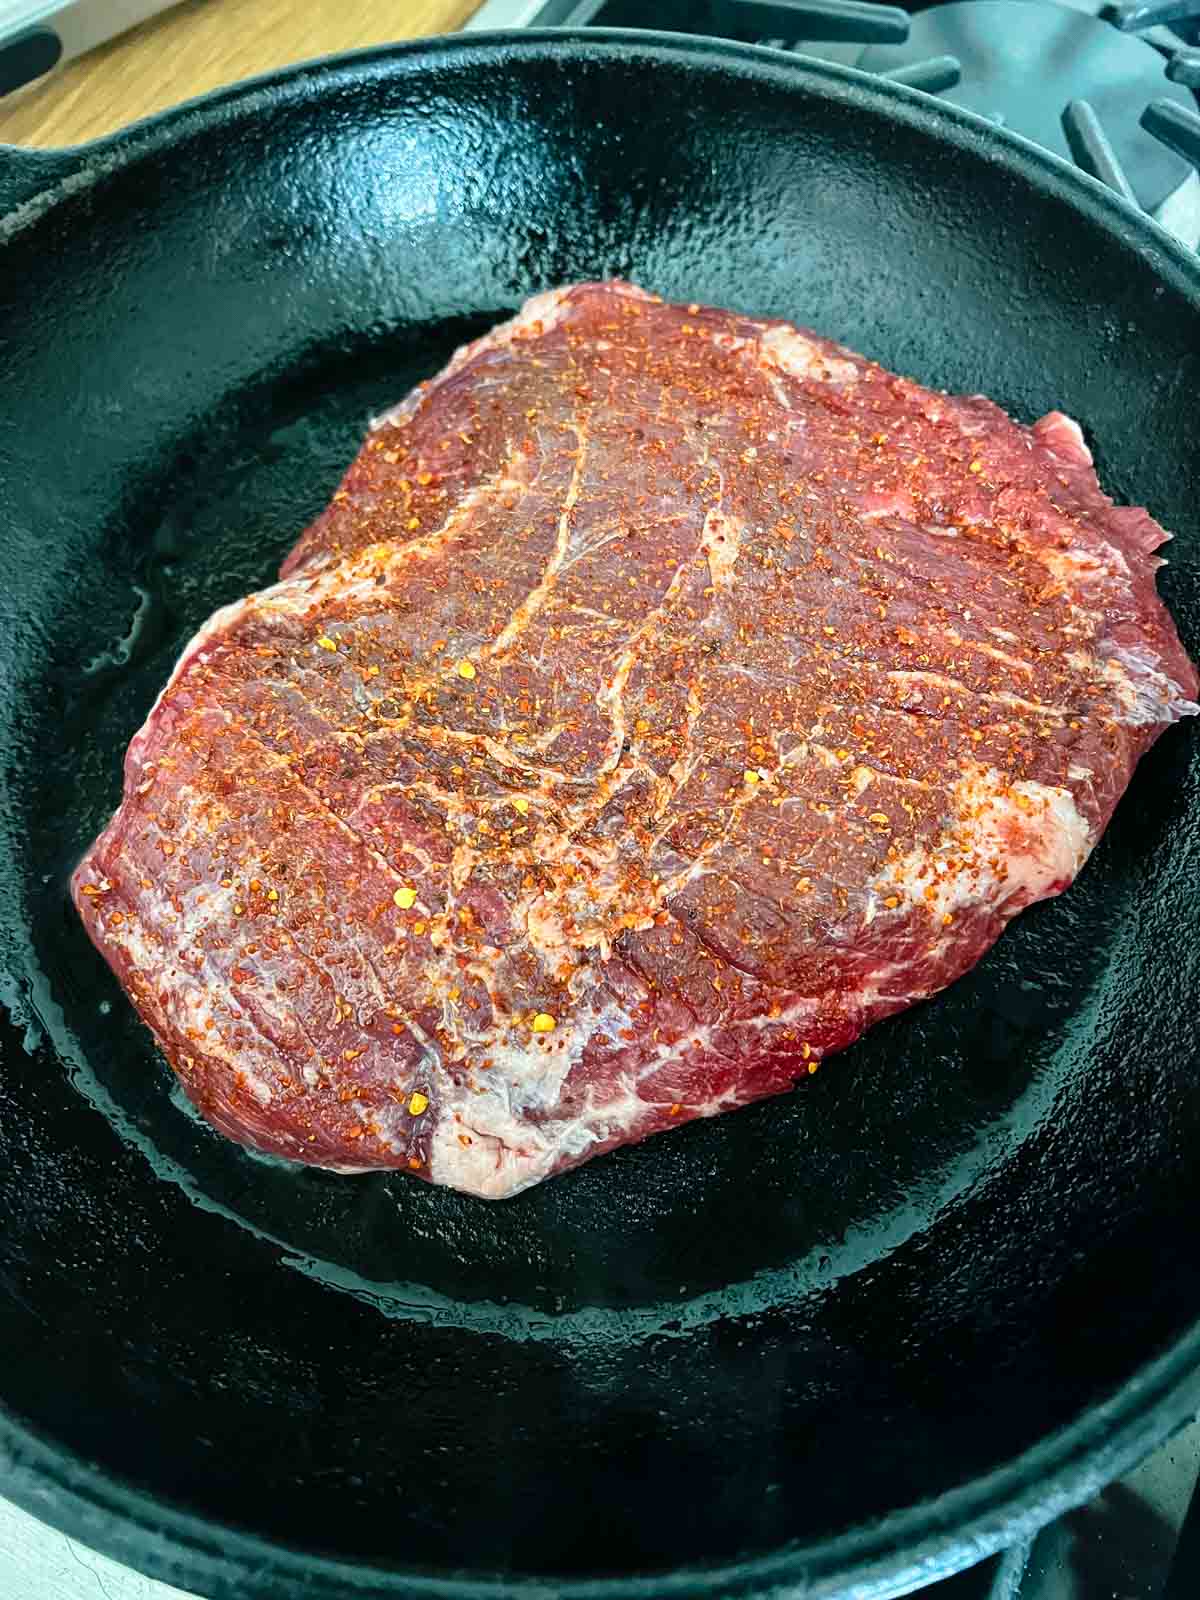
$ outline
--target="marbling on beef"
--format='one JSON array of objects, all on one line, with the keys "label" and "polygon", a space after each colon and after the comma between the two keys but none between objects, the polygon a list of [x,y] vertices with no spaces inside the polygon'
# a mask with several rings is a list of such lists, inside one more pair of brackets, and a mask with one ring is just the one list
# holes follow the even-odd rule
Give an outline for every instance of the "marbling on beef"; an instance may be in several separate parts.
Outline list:
[{"label": "marbling on beef", "polygon": [[377,422],[328,509],[299,541],[276,585],[219,611],[194,638],[128,753],[121,809],[78,867],[73,890],[87,926],[204,1117],[235,1141],[337,1170],[399,1167],[480,1196],[505,1196],[618,1145],[788,1089],[874,1022],[938,991],[977,961],[1019,909],[1066,888],[1088,857],[1141,755],[1168,723],[1195,710],[1196,676],[1154,587],[1162,530],[1143,509],[1115,508],[1099,487],[1077,425],[1057,412],[1026,428],[981,397],[948,398],[788,324],[658,299],[617,281],[542,294]]}]

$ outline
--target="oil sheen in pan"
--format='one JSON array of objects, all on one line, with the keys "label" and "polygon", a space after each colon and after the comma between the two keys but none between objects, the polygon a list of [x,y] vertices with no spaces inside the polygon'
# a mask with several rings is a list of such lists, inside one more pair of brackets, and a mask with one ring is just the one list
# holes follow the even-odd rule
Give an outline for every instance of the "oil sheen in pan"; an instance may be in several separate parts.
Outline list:
[{"label": "oil sheen in pan", "polygon": [[[306,521],[322,507],[357,447],[366,419],[414,380],[383,353],[357,382],[327,380],[280,425],[277,396],[251,428],[244,410],[152,474],[111,540],[107,569],[86,595],[63,595],[62,638],[85,642],[62,666],[61,722],[39,745],[56,753],[33,775],[29,807],[37,901],[28,980],[30,1006],[80,1091],[193,1203],[261,1237],[290,1265],[331,1289],[361,1297],[390,1317],[460,1325],[521,1339],[667,1335],[719,1319],[779,1310],[863,1269],[954,1212],[1007,1158],[1063,1117],[1088,1066],[1089,1039],[1118,955],[1121,861],[1134,852],[1104,844],[1066,898],[1024,914],[979,968],[938,999],[878,1028],[793,1094],[648,1141],[503,1203],[487,1204],[392,1173],[345,1178],[253,1155],[212,1132],[193,1112],[77,920],[65,893],[70,869],[117,802],[123,753],[188,636],[215,607],[267,581]],[[609,1229],[614,1207],[624,1215],[629,1251],[614,1259]]]}]

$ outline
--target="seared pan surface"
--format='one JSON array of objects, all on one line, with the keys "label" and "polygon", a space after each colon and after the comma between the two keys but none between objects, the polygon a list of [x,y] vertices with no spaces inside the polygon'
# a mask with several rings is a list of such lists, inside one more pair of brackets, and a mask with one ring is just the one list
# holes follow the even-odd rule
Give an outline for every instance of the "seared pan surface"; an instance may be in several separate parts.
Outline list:
[{"label": "seared pan surface", "polygon": [[[1120,211],[1039,160],[905,94],[728,47],[526,38],[518,45],[458,42],[308,72],[127,137],[49,208],[32,207],[0,247],[0,511],[3,810],[0,814],[0,949],[21,1020],[0,1046],[0,1400],[21,1428],[199,1516],[373,1571],[363,1592],[389,1592],[381,1569],[584,1577],[675,1569],[749,1562],[794,1542],[800,1570],[823,1576],[876,1557],[892,1572],[948,1539],[987,1505],[1085,1488],[1084,1467],[1042,1457],[999,1487],[900,1518],[878,1537],[863,1525],[994,1470],[1111,1394],[1200,1316],[1197,1050],[1192,996],[1200,989],[1200,766],[1194,729],[1173,730],[1147,759],[1094,860],[1064,899],[1024,914],[979,969],[944,996],[877,1030],[794,1095],[630,1149],[498,1206],[390,1176],[345,1179],[257,1160],[197,1123],[66,903],[66,875],[117,802],[121,755],[186,639],[212,608],[262,583],[331,491],[375,412],[532,290],[617,272],[661,293],[795,318],[933,385],[987,392],[1025,420],[1060,405],[1084,424],[1104,485],[1177,531],[1162,585],[1192,655],[1200,652],[1200,469],[1189,397],[1200,390],[1200,274]],[[191,1525],[196,1551],[88,1523],[84,1532],[173,1577],[241,1596],[268,1592],[289,1558],[260,1550],[245,1569],[220,1565],[221,1536]],[[1088,1434],[1129,1452],[1195,1408],[1195,1392],[1162,1382]],[[86,1474],[41,1500],[24,1470],[1,1485],[73,1527],[99,1486]]]}]

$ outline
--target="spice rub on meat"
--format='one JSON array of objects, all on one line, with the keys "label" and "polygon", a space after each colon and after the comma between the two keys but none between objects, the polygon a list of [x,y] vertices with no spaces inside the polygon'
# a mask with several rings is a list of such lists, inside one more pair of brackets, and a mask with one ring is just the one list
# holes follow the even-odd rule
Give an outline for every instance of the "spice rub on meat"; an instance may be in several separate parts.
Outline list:
[{"label": "spice rub on meat", "polygon": [[1115,508],[1100,489],[1078,427],[1058,412],[1021,427],[986,399],[943,396],[793,326],[659,299],[613,281],[542,294],[377,422],[328,509],[300,540],[276,585],[219,611],[192,641],[127,755],[123,804],[76,871],[73,892],[86,925],[200,1111],[221,1132],[258,1149],[336,1169],[400,1168],[480,1196],[504,1197],[620,1144],[787,1089],[874,1022],[936,992],[976,962],[1018,910],[1067,887],[1099,837],[1140,756],[1168,723],[1195,710],[1196,676],[1154,587],[1162,530],[1143,509]]}]

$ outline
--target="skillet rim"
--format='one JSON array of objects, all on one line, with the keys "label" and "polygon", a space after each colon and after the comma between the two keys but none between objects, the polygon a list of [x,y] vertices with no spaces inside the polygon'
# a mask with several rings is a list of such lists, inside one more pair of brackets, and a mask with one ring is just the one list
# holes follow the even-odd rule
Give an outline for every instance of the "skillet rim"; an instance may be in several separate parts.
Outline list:
[{"label": "skillet rim", "polygon": [[[434,1600],[680,1600],[704,1596],[776,1600],[887,1600],[958,1571],[1035,1532],[1123,1473],[1200,1412],[1200,1316],[1189,1331],[1130,1377],[1114,1394],[1000,1467],[940,1496],[813,1544],[718,1566],[597,1579],[443,1573],[357,1564],[288,1546],[185,1510],[121,1481],[17,1420],[0,1401],[0,1482],[5,1496],[40,1520],[135,1569],[190,1590],[242,1600],[302,1592],[312,1600],[404,1594]],[[280,100],[353,89],[464,55],[495,63],[511,53],[709,63],[839,103],[883,113],[962,152],[990,157],[1025,183],[1112,233],[1200,314],[1200,261],[1140,209],[1072,165],[1021,136],[919,91],[849,68],[730,41],[650,30],[545,28],[462,33],[402,42],[294,64],[170,108],[93,142],[49,150],[0,145],[0,201],[11,200],[7,215],[0,215],[0,247],[56,204],[146,156],[162,156],[216,123],[247,119]]]}]

